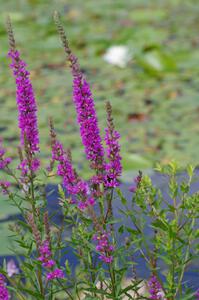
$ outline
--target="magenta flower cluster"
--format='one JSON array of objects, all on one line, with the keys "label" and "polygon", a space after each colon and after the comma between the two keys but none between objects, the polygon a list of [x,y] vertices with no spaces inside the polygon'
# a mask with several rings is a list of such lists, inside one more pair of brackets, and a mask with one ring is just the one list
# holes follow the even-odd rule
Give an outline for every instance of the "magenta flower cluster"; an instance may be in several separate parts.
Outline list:
[{"label": "magenta flower cluster", "polygon": [[[82,210],[86,209],[88,206],[92,206],[96,203],[95,202],[94,198],[89,194],[89,187],[87,183],[77,175],[72,165],[71,159],[70,159],[68,154],[64,151],[63,146],[59,141],[55,141],[52,148],[52,158],[53,160],[58,162],[59,163],[57,169],[57,174],[63,178],[63,185],[71,195],[78,195],[80,199],[79,200],[77,204],[79,209]],[[73,199],[72,203],[76,203],[78,199]]]},{"label": "magenta flower cluster", "polygon": [[54,266],[55,263],[54,260],[51,259],[52,255],[52,254],[49,248],[49,243],[46,239],[42,244],[39,249],[40,251],[40,257],[37,259],[42,262],[42,266],[46,268],[50,268]]},{"label": "magenta flower cluster", "polygon": [[195,294],[195,300],[199,300],[199,289],[198,289]]},{"label": "magenta flower cluster", "polygon": [[[42,261],[42,266],[48,269],[52,269],[55,264],[55,262],[52,258],[52,253],[50,249],[49,242],[48,240],[45,240],[39,248],[40,254],[39,258],[38,259],[41,263]],[[58,269],[51,270],[53,271],[48,272],[46,276],[47,280],[51,280],[57,278],[63,278],[64,276],[64,274],[62,270],[57,268]]]},{"label": "magenta flower cluster", "polygon": [[51,280],[59,278],[64,278],[64,274],[62,270],[58,268],[57,268],[52,271],[48,273],[46,278],[48,279],[46,280]]},{"label": "magenta flower cluster", "polygon": [[14,76],[16,81],[16,97],[18,109],[18,125],[21,131],[21,145],[24,146],[24,138],[26,139],[29,147],[30,152],[33,154],[39,150],[39,136],[37,122],[37,109],[36,102],[33,90],[32,85],[29,78],[30,74],[26,69],[26,63],[20,59],[20,53],[16,50],[9,50],[8,56],[12,59],[12,63],[10,66],[13,71]]},{"label": "magenta flower cluster", "polygon": [[39,169],[40,165],[40,160],[36,157],[35,157],[31,159],[31,162],[29,167],[29,163],[27,159],[23,159],[20,164],[19,164],[17,168],[20,170],[21,170],[22,177],[24,177],[28,175],[29,170],[34,171],[32,172],[36,172]]},{"label": "magenta flower cluster", "polygon": [[120,153],[120,147],[119,143],[120,135],[115,129],[111,130],[111,128],[106,128],[105,130],[106,134],[105,136],[105,140],[107,147],[107,155],[109,162],[107,163],[106,164],[105,168],[106,172],[104,178],[104,185],[107,187],[112,187],[110,188],[117,187],[119,184],[118,179],[121,175],[122,171],[121,158],[122,160]]},{"label": "magenta flower cluster", "polygon": [[1,274],[0,275],[0,300],[8,300],[10,299],[8,291],[6,287],[5,277]]},{"label": "magenta flower cluster", "polygon": [[98,123],[97,117],[90,87],[86,80],[81,76],[83,75],[78,73],[76,76],[74,74],[73,87],[73,97],[76,108],[77,114],[77,120],[79,124],[80,128],[80,132],[82,140],[84,146],[87,159],[91,161],[91,167],[97,170],[102,174],[104,167],[103,159],[104,161],[104,151],[102,145]]},{"label": "magenta flower cluster", "polygon": [[113,261],[113,257],[112,254],[114,250],[114,246],[110,244],[109,239],[109,235],[107,232],[103,231],[98,233],[97,233],[93,236],[93,240],[97,242],[96,249],[100,254],[99,259],[109,264],[110,263]]},{"label": "magenta flower cluster", "polygon": [[164,296],[164,295],[161,284],[160,283],[155,275],[152,275],[148,282],[150,297],[149,299],[156,300],[166,300]]},{"label": "magenta flower cluster", "polygon": [[63,178],[63,184],[64,186],[70,194],[74,195],[78,195],[79,194],[85,199],[86,199],[88,192],[88,184],[80,178],[79,178],[72,165],[72,163],[67,153],[63,150],[63,145],[58,141],[57,140],[53,146],[52,153],[52,159],[56,161],[58,161],[57,174]]}]

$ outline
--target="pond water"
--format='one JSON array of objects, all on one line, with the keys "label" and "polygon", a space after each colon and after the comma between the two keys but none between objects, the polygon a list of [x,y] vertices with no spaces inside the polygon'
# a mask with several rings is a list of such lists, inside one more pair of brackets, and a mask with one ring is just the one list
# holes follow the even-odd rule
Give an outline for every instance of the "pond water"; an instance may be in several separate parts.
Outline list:
[{"label": "pond water", "polygon": [[[48,195],[47,198],[48,204],[48,208],[51,215],[56,211],[60,211],[60,214],[56,214],[53,218],[53,221],[58,224],[61,222],[62,218],[61,211],[59,208],[58,200],[58,195],[57,186],[53,185],[48,185],[46,191]],[[198,285],[199,279],[199,260],[195,260],[189,267],[186,271],[184,278],[187,283],[187,286],[192,287],[194,290],[198,288],[199,284]],[[150,177],[155,185],[160,188],[162,192],[164,197],[169,201],[171,200],[168,194],[168,189],[165,185],[165,176],[155,173]],[[138,276],[147,278],[149,275],[144,260],[141,258],[135,257],[135,261],[138,263],[139,267],[137,267],[137,272]],[[71,248],[67,247],[68,251],[64,256],[61,263],[64,264],[65,260],[68,259],[71,266],[73,270],[74,270],[78,263],[77,259]],[[113,208],[114,216],[119,219],[121,216],[120,210],[122,207],[119,197],[114,197]],[[129,206],[132,198],[132,193],[129,192],[129,188],[130,184],[125,184],[121,184],[121,189],[128,202]],[[195,174],[196,176],[194,181],[192,184],[190,193],[196,192],[199,188],[199,168]],[[2,263],[4,259],[9,260],[13,256],[5,256],[0,258],[0,263]],[[179,181],[180,181],[187,176],[184,174],[179,174]],[[131,224],[128,224],[129,221],[122,218],[122,222],[127,225],[131,226]],[[152,233],[151,228],[146,229],[146,234],[151,235]],[[121,239],[124,240],[125,236],[121,236],[123,237],[119,239],[118,237],[118,243],[120,243]],[[15,218],[21,218],[21,215],[16,215]],[[117,229],[121,224],[115,225]],[[197,223],[198,228],[199,223]]]}]

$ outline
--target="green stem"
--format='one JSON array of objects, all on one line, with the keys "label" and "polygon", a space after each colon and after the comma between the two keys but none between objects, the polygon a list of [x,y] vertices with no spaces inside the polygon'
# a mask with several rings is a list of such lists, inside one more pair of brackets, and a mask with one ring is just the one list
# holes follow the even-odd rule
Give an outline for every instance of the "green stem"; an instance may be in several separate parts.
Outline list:
[{"label": "green stem", "polygon": [[[30,178],[30,199],[32,210],[32,211],[34,218],[34,219],[36,223],[36,209],[35,202],[34,185],[34,174],[32,170],[31,169]],[[42,271],[40,266],[38,266],[37,274],[38,278],[38,281],[40,289],[40,293],[45,297],[45,293],[42,280]],[[38,255],[39,257],[39,252]]]},{"label": "green stem", "polygon": [[[188,244],[185,255],[184,262],[182,267],[181,272],[178,283],[178,287],[177,285],[175,296],[177,295],[178,291],[180,291],[180,290],[182,286],[182,283],[181,285],[183,278],[184,274],[187,264],[188,263],[186,263],[189,257],[191,244],[191,235],[189,235],[188,240]],[[195,218],[193,218],[191,222],[191,229],[193,233],[193,229],[195,224]]]},{"label": "green stem", "polygon": [[114,298],[113,299],[117,300],[116,297],[115,291],[116,291],[115,276],[114,266],[112,269],[112,265],[109,265],[109,272],[111,280],[112,290],[112,294]]},{"label": "green stem", "polygon": [[71,294],[65,287],[62,282],[58,279],[57,278],[58,283],[59,283],[63,290],[71,300],[74,300],[73,296]]}]

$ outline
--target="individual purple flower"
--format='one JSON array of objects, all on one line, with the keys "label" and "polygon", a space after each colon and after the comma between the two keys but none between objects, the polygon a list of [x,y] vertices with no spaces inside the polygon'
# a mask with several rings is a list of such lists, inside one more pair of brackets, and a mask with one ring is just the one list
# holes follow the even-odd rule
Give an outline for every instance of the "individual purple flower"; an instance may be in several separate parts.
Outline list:
[{"label": "individual purple flower", "polygon": [[198,289],[195,294],[195,300],[199,300],[199,289]]},{"label": "individual purple flower", "polygon": [[1,274],[0,275],[0,300],[9,300],[10,298],[8,291],[6,287],[5,277]]},{"label": "individual purple flower", "polygon": [[95,204],[95,199],[92,197],[91,197],[86,200],[87,206],[94,206]]},{"label": "individual purple flower", "polygon": [[16,84],[16,98],[18,109],[18,125],[20,129],[21,145],[24,146],[24,140],[26,140],[31,154],[35,154],[39,149],[39,137],[37,121],[37,107],[32,85],[30,79],[30,73],[26,69],[26,63],[20,59],[20,53],[14,49],[9,49],[8,56],[13,60],[10,66],[13,71],[13,74],[15,78]]},{"label": "individual purple flower", "polygon": [[7,262],[6,270],[7,268],[7,273],[8,277],[11,277],[16,274],[19,274],[19,270],[16,265],[15,261],[12,259]]},{"label": "individual purple flower", "polygon": [[162,287],[160,283],[155,275],[152,275],[149,280],[148,282],[150,297],[149,299],[156,300],[166,300],[164,294],[163,289],[162,291]]},{"label": "individual purple flower", "polygon": [[58,278],[58,279],[63,278],[64,278],[64,274],[62,270],[58,268],[48,273],[47,274],[47,278],[46,276],[47,280],[52,280]]},{"label": "individual purple flower", "polygon": [[113,256],[100,255],[99,258],[101,260],[108,264],[112,263],[113,261]]},{"label": "individual purple flower", "polygon": [[82,211],[86,209],[87,207],[87,206],[86,202],[80,201],[78,203],[78,208]]},{"label": "individual purple flower", "polygon": [[119,134],[114,128],[113,120],[111,114],[112,116],[112,110],[111,105],[108,101],[106,108],[107,108],[107,124],[108,126],[105,130],[106,134],[105,136],[105,140],[107,147],[106,151],[107,153],[108,163],[106,163],[106,168],[105,166],[106,173],[104,177],[104,185],[109,188],[117,187],[119,184],[118,179],[121,175],[122,171],[120,148],[119,142],[120,136]]},{"label": "individual purple flower", "polygon": [[0,180],[0,186],[2,190],[2,193],[5,194],[9,194],[9,188],[11,185],[12,184],[8,181],[6,181]]}]

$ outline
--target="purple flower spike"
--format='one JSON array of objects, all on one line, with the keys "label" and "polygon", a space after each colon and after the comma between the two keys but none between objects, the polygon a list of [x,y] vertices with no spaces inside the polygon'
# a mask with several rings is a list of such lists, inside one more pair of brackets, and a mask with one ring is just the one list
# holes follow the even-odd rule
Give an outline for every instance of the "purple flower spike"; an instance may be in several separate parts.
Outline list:
[{"label": "purple flower spike", "polygon": [[51,258],[52,254],[50,250],[49,243],[48,239],[47,241],[46,239],[42,244],[39,249],[40,253],[40,255],[38,259],[38,260],[42,262],[42,266],[46,267],[47,268],[51,268],[55,263]]},{"label": "purple flower spike", "polygon": [[[94,102],[90,88],[89,84],[85,79],[78,63],[77,57],[73,54],[71,50],[63,27],[60,21],[59,16],[56,12],[54,15],[55,22],[67,57],[68,62],[69,61],[73,77],[73,98],[76,108],[77,116],[77,120],[79,124],[80,128],[80,132],[86,155],[87,159],[91,162],[91,168],[95,169],[98,175],[102,174],[104,170],[104,150],[102,144],[95,107]],[[102,183],[102,176],[99,176],[101,180]]]},{"label": "purple flower spike", "polygon": [[80,128],[80,132],[82,140],[84,146],[87,159],[91,162],[91,167],[101,173],[103,172],[104,164],[104,152],[100,135],[100,131],[98,126],[98,122],[96,113],[93,99],[89,84],[87,82],[83,77],[81,73],[74,71],[74,65],[73,67],[73,77],[74,75],[73,84],[73,98],[76,108],[77,116],[77,120],[79,124]]},{"label": "purple flower spike", "polygon": [[51,269],[53,271],[48,272],[46,275],[46,279],[48,280],[52,280],[56,278],[63,278],[64,276],[64,274],[62,270],[57,268],[53,270],[52,269],[55,265],[56,264],[54,260],[52,258],[52,253],[50,249],[49,241],[48,240],[44,240],[39,248],[40,256],[38,257],[38,261],[42,262],[42,266],[47,269]]},{"label": "purple flower spike", "polygon": [[114,250],[114,246],[110,244],[109,238],[109,234],[107,232],[103,231],[101,232],[99,232],[94,235],[93,238],[94,241],[97,241],[96,250],[97,251],[100,253],[99,259],[108,264],[112,263],[113,259],[113,257],[112,255]]},{"label": "purple flower spike", "polygon": [[13,71],[13,74],[15,78],[16,84],[16,98],[18,109],[18,125],[20,129],[21,145],[24,146],[24,140],[26,138],[30,153],[33,154],[39,150],[39,136],[37,122],[37,107],[32,85],[30,81],[30,73],[26,69],[26,63],[20,59],[20,54],[16,49],[11,49],[7,55],[12,59],[12,63],[10,66]]}]

